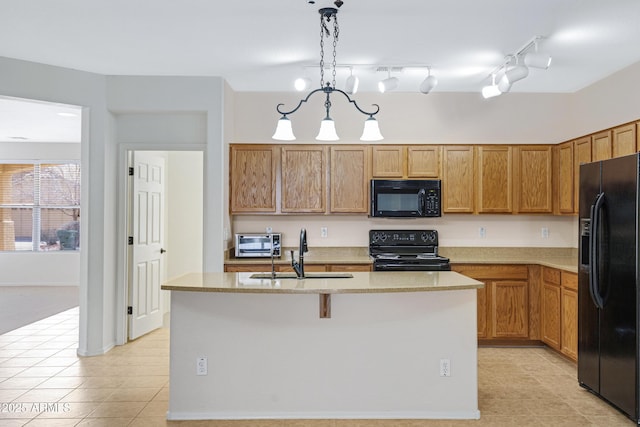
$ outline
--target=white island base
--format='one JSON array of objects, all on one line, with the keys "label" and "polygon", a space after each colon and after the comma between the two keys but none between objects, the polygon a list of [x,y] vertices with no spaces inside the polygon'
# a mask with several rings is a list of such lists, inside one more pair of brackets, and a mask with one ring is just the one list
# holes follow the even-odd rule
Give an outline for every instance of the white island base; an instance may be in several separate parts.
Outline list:
[{"label": "white island base", "polygon": [[[331,318],[320,318],[318,293],[249,293],[234,291],[184,291],[172,289],[170,336],[170,391],[168,420],[218,419],[332,419],[347,418],[370,419],[406,418],[415,419],[479,419],[477,375],[476,289],[447,290],[424,292],[331,293]],[[207,357],[207,375],[197,375],[197,359]],[[449,376],[441,376],[441,362],[449,360]]]}]

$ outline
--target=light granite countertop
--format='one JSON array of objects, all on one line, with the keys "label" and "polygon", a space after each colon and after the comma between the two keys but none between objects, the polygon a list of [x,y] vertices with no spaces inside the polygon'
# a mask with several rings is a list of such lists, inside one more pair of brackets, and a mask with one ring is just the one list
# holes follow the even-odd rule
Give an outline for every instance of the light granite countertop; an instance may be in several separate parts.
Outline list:
[{"label": "light granite countertop", "polygon": [[162,285],[163,290],[202,292],[247,293],[306,294],[370,293],[418,292],[473,289],[482,288],[485,284],[455,272],[353,272],[351,278],[317,278],[295,279],[256,279],[250,277],[255,273],[189,273],[171,280]]},{"label": "light granite countertop", "polygon": [[[439,254],[449,258],[452,264],[536,264],[577,273],[577,248],[511,247],[439,247]],[[304,258],[305,264],[369,264],[373,261],[369,256],[367,247],[310,247]],[[231,265],[254,264],[270,263],[270,258],[237,258],[230,256],[224,263]],[[274,263],[279,265],[291,263],[289,250],[294,250],[297,257],[297,248],[284,248],[282,257],[275,260]]]}]

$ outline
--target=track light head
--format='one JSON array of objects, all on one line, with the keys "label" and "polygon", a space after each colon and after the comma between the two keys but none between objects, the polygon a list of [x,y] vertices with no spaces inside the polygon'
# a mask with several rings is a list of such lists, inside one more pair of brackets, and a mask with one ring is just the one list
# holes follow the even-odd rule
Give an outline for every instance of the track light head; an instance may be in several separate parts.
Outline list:
[{"label": "track light head", "polygon": [[438,82],[437,78],[429,74],[424,80],[421,84],[419,89],[421,93],[426,94],[427,94],[437,86]]},{"label": "track light head", "polygon": [[397,88],[399,84],[399,82],[398,78],[394,77],[390,77],[388,78],[383,80],[378,83],[378,88],[381,93],[384,93],[393,90]]},{"label": "track light head", "polygon": [[359,85],[359,79],[357,76],[351,75],[347,78],[345,86],[345,92],[351,95],[357,93]]},{"label": "track light head", "polygon": [[524,60],[525,66],[542,69],[548,69],[551,64],[552,58],[551,56],[545,53],[539,52],[530,52],[525,55]]},{"label": "track light head", "polygon": [[307,90],[310,86],[312,81],[308,78],[299,78],[295,80],[294,85],[295,89],[298,91],[302,91]]}]

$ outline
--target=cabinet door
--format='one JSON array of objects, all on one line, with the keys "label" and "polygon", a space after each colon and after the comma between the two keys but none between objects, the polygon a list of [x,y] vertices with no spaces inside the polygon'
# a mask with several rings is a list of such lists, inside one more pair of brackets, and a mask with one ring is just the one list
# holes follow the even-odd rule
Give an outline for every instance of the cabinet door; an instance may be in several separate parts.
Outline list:
[{"label": "cabinet door", "polygon": [[611,158],[611,151],[612,147],[611,140],[611,131],[604,131],[591,136],[592,144],[592,161],[596,161],[605,160]]},{"label": "cabinet door", "polygon": [[578,325],[578,278],[577,274],[564,271],[562,273],[562,301],[561,305],[562,311],[562,342],[561,352],[572,359],[577,361]]},{"label": "cabinet door", "polygon": [[517,212],[530,213],[551,213],[553,209],[552,200],[552,147],[547,145],[538,145],[536,146],[522,146],[515,148],[516,157],[514,178],[515,194]]},{"label": "cabinet door", "polygon": [[327,266],[327,271],[332,272],[368,272],[372,271],[372,264],[331,264]]},{"label": "cabinet door", "polygon": [[282,153],[281,172],[281,192],[282,196],[281,211],[288,213],[324,213],[326,209],[326,146],[283,146],[281,149]]},{"label": "cabinet door", "polygon": [[267,146],[245,145],[241,146],[230,146],[230,213],[257,212],[267,212],[276,213],[276,193],[277,147]]},{"label": "cabinet door", "polygon": [[528,316],[528,285],[526,281],[492,281],[490,292],[491,304],[492,338],[528,338],[528,327],[529,323]]},{"label": "cabinet door", "polygon": [[488,294],[490,291],[490,289],[486,284],[484,288],[477,289],[477,334],[478,338],[484,339],[489,338],[488,325],[489,325],[488,318],[488,312],[489,308],[487,303],[488,299]]},{"label": "cabinet door", "polygon": [[592,158],[591,138],[587,136],[574,141],[574,157],[575,161],[574,166],[574,213],[578,213],[579,205],[579,175],[580,165],[591,162]]},{"label": "cabinet door", "polygon": [[577,292],[563,287],[562,292],[562,345],[561,352],[574,360],[577,360],[578,324],[578,299]]},{"label": "cabinet door", "polygon": [[440,168],[441,146],[436,146],[427,145],[425,146],[407,146],[407,178],[438,178],[440,175]]},{"label": "cabinet door", "polygon": [[477,212],[482,213],[505,213],[512,212],[512,148],[509,146],[478,146],[476,149],[476,204]]},{"label": "cabinet door", "polygon": [[556,350],[560,350],[561,342],[561,299],[560,276],[560,271],[556,269],[552,269],[543,267],[543,276],[541,304],[542,324],[542,341]]},{"label": "cabinet door", "polygon": [[404,146],[375,145],[371,147],[372,149],[372,176],[375,178],[400,178],[404,177],[405,163],[406,155]]},{"label": "cabinet door", "polygon": [[612,157],[618,157],[635,153],[636,151],[636,123],[631,124],[618,127],[613,130],[612,153]]},{"label": "cabinet door", "polygon": [[445,146],[443,150],[442,198],[443,212],[452,213],[472,213],[474,210],[474,176],[473,172],[474,162],[474,156],[473,147],[469,146]]},{"label": "cabinet door", "polygon": [[369,182],[370,176],[368,146],[331,146],[330,151],[330,212],[335,213],[365,213],[369,211]]},{"label": "cabinet door", "polygon": [[558,183],[557,187],[558,195],[558,209],[560,213],[574,213],[574,147],[573,142],[561,144],[558,149]]}]

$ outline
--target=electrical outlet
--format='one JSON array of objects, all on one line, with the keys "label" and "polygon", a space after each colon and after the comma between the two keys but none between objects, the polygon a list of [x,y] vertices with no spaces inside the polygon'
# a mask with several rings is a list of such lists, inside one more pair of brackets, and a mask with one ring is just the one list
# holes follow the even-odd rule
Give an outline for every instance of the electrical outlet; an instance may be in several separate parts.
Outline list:
[{"label": "electrical outlet", "polygon": [[549,238],[549,229],[546,227],[542,227],[541,230],[541,237],[545,239],[548,238]]},{"label": "electrical outlet", "polygon": [[443,377],[447,377],[451,376],[451,370],[450,359],[440,359],[440,376]]},{"label": "electrical outlet", "polygon": [[479,227],[479,237],[481,238],[485,238],[486,236],[486,228],[484,227]]},{"label": "electrical outlet", "polygon": [[208,373],[208,366],[207,357],[199,357],[197,358],[196,367],[196,375],[200,376],[207,375]]},{"label": "electrical outlet", "polygon": [[272,234],[273,232],[273,231],[272,227],[268,226],[267,228],[266,226],[266,233],[268,234]]},{"label": "electrical outlet", "polygon": [[324,238],[328,237],[328,228],[326,227],[321,227],[320,232],[322,238]]}]

